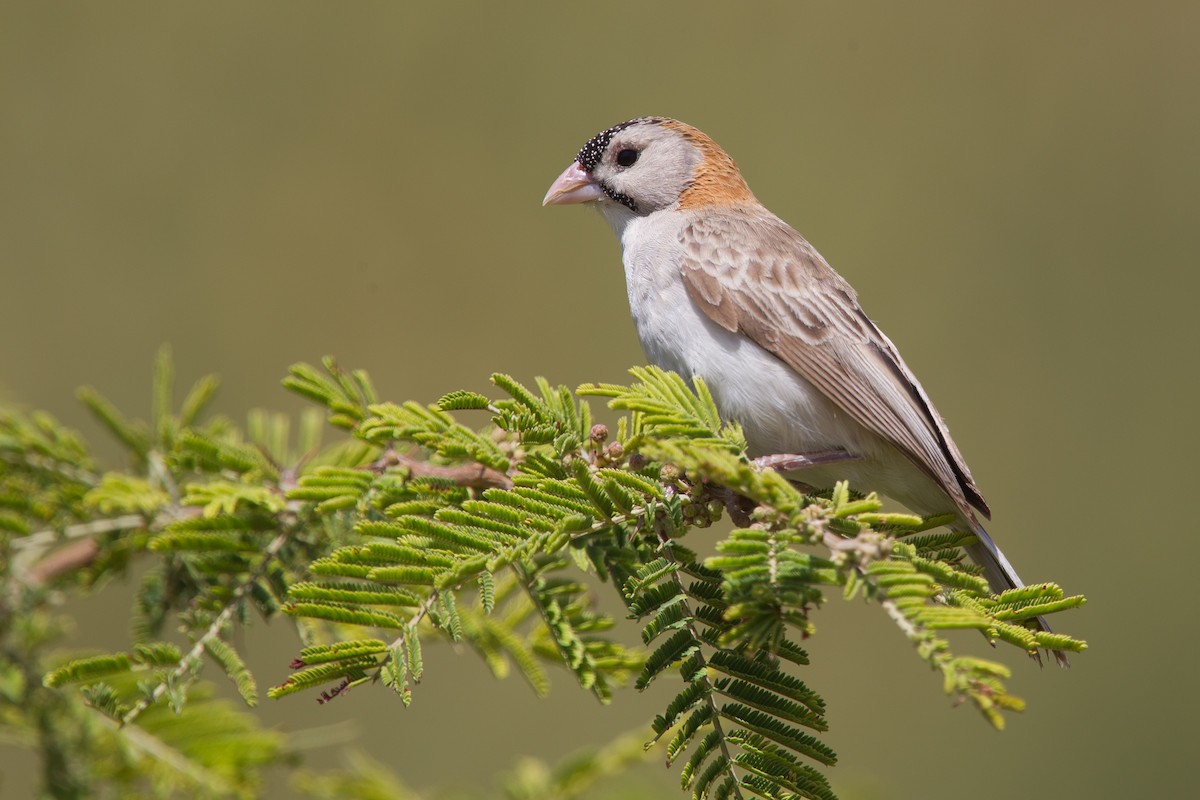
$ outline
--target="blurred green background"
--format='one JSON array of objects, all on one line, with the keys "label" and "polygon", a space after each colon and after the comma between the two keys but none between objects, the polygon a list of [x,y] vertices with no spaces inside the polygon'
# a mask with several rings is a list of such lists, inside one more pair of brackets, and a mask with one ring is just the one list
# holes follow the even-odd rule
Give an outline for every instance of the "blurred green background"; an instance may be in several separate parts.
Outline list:
[{"label": "blurred green background", "polygon": [[[664,113],[698,125],[732,153],[763,203],[801,230],[850,281],[937,401],[996,514],[991,529],[1027,580],[1054,579],[1091,602],[1063,622],[1092,645],[1069,673],[1017,662],[1012,686],[1031,706],[998,735],[966,708],[955,709],[878,609],[834,602],[821,612],[806,680],[826,694],[841,764],[831,775],[845,798],[1167,797],[1188,794],[1195,735],[1194,493],[1197,255],[1200,250],[1200,3],[659,3],[52,3],[5,0],[0,14],[0,401],[48,409],[102,443],[72,391],[92,383],[132,414],[148,412],[151,357],[162,342],[172,342],[183,383],[211,370],[224,378],[220,410],[240,418],[250,407],[299,408],[277,384],[290,363],[331,354],[372,374],[385,397],[431,400],[454,388],[485,389],[492,370],[562,382],[617,381],[642,358],[628,315],[618,248],[602,221],[584,210],[538,207],[546,187],[593,132],[633,116]],[[263,716],[287,730],[353,723],[360,743],[416,787],[482,785],[524,753],[552,759],[649,720],[661,703],[626,692],[603,709],[560,674],[549,701],[538,703],[519,681],[494,682],[474,657],[435,652],[412,710],[378,687],[319,708],[305,698],[266,703]],[[123,647],[128,590],[115,586],[81,611],[79,644]],[[280,622],[244,637],[262,685],[279,682],[297,645]],[[29,796],[35,767],[20,750],[0,746],[3,796]],[[654,766],[645,779],[670,798],[677,773]],[[443,756],[448,730],[471,769]],[[334,750],[312,754],[315,765],[335,763]]]}]

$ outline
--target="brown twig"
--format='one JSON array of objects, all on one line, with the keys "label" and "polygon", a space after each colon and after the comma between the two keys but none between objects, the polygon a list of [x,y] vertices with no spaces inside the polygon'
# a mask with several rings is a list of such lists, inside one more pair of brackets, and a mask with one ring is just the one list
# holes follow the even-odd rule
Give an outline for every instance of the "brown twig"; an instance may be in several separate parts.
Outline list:
[{"label": "brown twig", "polygon": [[503,473],[480,464],[469,464],[450,466],[432,464],[389,449],[377,460],[369,466],[372,471],[381,472],[390,467],[405,467],[412,478],[431,477],[447,479],[460,486],[479,489],[494,488],[510,489],[513,485],[511,478]]},{"label": "brown twig", "polygon": [[61,575],[90,565],[99,554],[100,546],[94,539],[84,539],[72,543],[52,553],[31,567],[26,578],[28,584],[34,586],[42,585]]}]

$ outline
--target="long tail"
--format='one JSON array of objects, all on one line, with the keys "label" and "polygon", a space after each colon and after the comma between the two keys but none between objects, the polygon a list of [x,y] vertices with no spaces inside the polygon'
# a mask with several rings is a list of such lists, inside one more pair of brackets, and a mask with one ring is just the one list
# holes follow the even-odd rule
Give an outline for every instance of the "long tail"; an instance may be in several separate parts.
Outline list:
[{"label": "long tail", "polygon": [[[971,529],[978,541],[966,546],[967,553],[975,562],[983,567],[984,575],[993,591],[998,593],[1025,585],[1006,557],[983,527],[976,522]],[[1070,663],[1065,651],[1052,650],[1055,660],[1062,668],[1070,668]],[[1039,629],[1045,632],[1052,632],[1044,617],[1039,616],[1036,621]]]}]

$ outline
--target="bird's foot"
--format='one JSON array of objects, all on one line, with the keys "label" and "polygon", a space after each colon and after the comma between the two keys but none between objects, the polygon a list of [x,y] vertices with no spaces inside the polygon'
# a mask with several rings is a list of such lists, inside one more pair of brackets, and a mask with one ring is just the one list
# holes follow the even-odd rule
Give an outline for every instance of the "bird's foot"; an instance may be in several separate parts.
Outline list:
[{"label": "bird's foot", "polygon": [[708,489],[717,499],[721,501],[734,524],[740,528],[749,528],[754,522],[753,513],[758,504],[753,500],[737,493],[730,489],[714,485],[709,485]]},{"label": "bird's foot", "polygon": [[752,463],[760,470],[771,469],[781,472],[794,471],[832,464],[851,462],[860,460],[860,456],[839,449],[808,454],[771,454],[754,459]]}]

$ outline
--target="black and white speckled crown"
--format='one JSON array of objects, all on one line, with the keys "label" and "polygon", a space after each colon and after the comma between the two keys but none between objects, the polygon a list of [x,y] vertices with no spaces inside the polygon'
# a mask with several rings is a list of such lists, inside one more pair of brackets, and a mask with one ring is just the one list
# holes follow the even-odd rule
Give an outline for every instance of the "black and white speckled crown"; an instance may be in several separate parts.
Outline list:
[{"label": "black and white speckled crown", "polygon": [[589,173],[596,167],[614,135],[630,126],[640,123],[661,121],[661,117],[642,117],[629,120],[609,128],[593,136],[579,151],[576,160],[582,169]]}]

